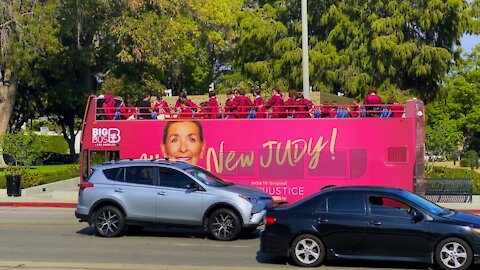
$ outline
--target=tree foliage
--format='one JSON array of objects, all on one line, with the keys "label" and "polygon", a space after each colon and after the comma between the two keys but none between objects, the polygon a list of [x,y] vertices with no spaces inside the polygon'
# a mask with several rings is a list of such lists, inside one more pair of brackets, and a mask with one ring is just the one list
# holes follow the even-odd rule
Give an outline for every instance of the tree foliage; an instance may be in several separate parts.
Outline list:
[{"label": "tree foliage", "polygon": [[[341,1],[308,1],[310,76],[311,84],[320,90],[331,92],[342,91],[351,96],[364,94],[368,85],[387,86],[392,85],[401,90],[410,90],[426,98],[432,98],[438,89],[453,60],[459,57],[458,47],[460,38],[466,31],[470,31],[475,23],[472,17],[472,9],[465,0],[417,0],[413,1],[401,0],[373,0],[363,1],[343,0]],[[258,81],[285,81],[289,87],[299,88],[302,82],[301,65],[301,39],[300,2],[289,0],[273,0],[242,12],[238,22],[239,40],[237,46],[239,58],[236,63],[247,75]],[[266,46],[255,46],[258,44],[266,44]]]}]

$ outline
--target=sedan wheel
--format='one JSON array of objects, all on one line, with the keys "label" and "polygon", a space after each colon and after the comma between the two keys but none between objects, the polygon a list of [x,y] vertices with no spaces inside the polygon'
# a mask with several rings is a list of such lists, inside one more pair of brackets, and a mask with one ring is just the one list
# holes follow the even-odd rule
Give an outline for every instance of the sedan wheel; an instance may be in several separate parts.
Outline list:
[{"label": "sedan wheel", "polygon": [[114,237],[118,236],[123,233],[125,226],[125,219],[123,213],[117,208],[113,206],[104,206],[97,211],[94,218],[94,225],[98,235],[104,237]]},{"label": "sedan wheel", "polygon": [[322,242],[318,237],[311,235],[301,235],[293,241],[290,249],[290,253],[291,257],[295,264],[306,267],[312,267],[320,265],[323,261],[325,257],[325,248]]},{"label": "sedan wheel", "polygon": [[437,263],[442,269],[449,270],[453,269],[456,270],[463,270],[469,268],[472,262],[473,258],[472,250],[468,244],[464,241],[460,239],[456,238],[448,238],[441,241],[437,246],[435,255]]},{"label": "sedan wheel", "polygon": [[229,209],[219,209],[212,213],[209,219],[209,231],[212,237],[217,240],[226,241],[232,240],[238,237],[241,231],[241,223],[236,213]]}]

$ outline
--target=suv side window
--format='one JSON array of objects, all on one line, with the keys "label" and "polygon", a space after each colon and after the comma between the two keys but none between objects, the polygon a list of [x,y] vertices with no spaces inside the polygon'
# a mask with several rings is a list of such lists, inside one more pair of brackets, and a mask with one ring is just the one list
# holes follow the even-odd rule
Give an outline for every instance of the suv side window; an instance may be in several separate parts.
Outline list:
[{"label": "suv side window", "polygon": [[113,181],[124,182],[124,168],[113,168],[111,169],[102,170],[106,178]]},{"label": "suv side window", "polygon": [[327,211],[330,213],[339,213],[360,214],[365,214],[365,209],[364,204],[363,195],[351,194],[342,194],[340,195],[336,195],[328,198],[327,203]]},{"label": "suv side window", "polygon": [[154,183],[154,168],[156,167],[150,166],[133,166],[131,167],[126,167],[125,170],[125,182],[130,183],[148,185],[153,185]]},{"label": "suv side window", "polygon": [[159,167],[159,172],[160,186],[165,187],[178,188],[182,189],[186,189],[186,185],[189,183],[194,183],[196,182],[189,177],[189,176],[184,173],[180,171],[169,168]]}]

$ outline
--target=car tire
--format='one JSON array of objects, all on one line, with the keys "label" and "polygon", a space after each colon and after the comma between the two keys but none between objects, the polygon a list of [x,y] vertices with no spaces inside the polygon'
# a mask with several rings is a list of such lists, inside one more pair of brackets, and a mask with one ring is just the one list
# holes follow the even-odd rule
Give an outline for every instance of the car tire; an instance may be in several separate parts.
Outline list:
[{"label": "car tire", "polygon": [[95,212],[94,219],[93,223],[98,235],[104,237],[115,237],[119,236],[124,232],[125,226],[125,218],[123,213],[117,207],[111,206],[102,206],[99,210]]},{"label": "car tire", "polygon": [[469,268],[472,263],[473,259],[473,253],[471,248],[468,243],[458,238],[447,238],[439,242],[435,250],[435,258],[438,265],[441,269],[448,270],[464,270]]},{"label": "car tire", "polygon": [[292,243],[290,250],[290,256],[294,263],[299,266],[306,267],[314,267],[318,266],[322,264],[325,258],[326,250],[324,245],[322,241],[317,237],[313,235],[308,234],[304,234],[297,237]]},{"label": "car tire", "polygon": [[228,241],[236,239],[239,235],[241,231],[241,223],[240,219],[237,214],[233,211],[229,209],[223,208],[225,209],[219,209],[215,211],[210,215],[208,225],[208,230],[212,238],[217,240],[224,241]]}]

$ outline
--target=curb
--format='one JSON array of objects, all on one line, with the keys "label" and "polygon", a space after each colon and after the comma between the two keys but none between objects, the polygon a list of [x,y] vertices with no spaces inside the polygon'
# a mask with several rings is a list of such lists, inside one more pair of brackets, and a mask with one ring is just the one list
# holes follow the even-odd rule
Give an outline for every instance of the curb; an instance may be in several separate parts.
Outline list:
[{"label": "curb", "polygon": [[77,203],[52,202],[0,202],[0,207],[26,207],[47,208],[75,208],[77,207]]}]

